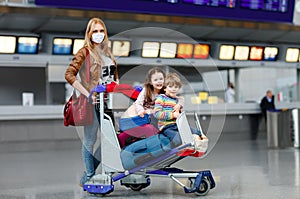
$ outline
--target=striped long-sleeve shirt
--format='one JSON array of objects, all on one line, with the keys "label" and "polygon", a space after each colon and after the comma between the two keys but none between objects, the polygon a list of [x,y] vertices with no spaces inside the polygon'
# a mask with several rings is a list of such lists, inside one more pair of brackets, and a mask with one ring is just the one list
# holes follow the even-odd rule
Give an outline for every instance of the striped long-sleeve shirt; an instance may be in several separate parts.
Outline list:
[{"label": "striped long-sleeve shirt", "polygon": [[159,94],[161,95],[158,95],[155,101],[154,111],[154,115],[158,120],[158,126],[160,130],[162,130],[164,126],[176,123],[176,118],[173,117],[173,113],[172,112],[174,107],[178,102],[178,98],[172,98],[164,94]]}]

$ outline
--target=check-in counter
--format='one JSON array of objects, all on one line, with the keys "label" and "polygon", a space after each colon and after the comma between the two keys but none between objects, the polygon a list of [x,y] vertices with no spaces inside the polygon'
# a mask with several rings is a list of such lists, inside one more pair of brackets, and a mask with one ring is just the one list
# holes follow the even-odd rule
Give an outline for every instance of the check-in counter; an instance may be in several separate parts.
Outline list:
[{"label": "check-in counter", "polygon": [[[79,140],[80,136],[77,129],[73,127],[65,127],[63,124],[63,105],[48,105],[42,106],[0,106],[0,143],[11,142],[34,141],[51,141],[74,140]],[[200,122],[204,130],[208,132],[236,133],[237,136],[248,137],[260,131],[266,132],[263,120],[260,111],[259,104],[255,103],[236,103],[234,104],[216,104],[212,105],[208,104],[200,104],[196,105],[190,104],[186,104],[185,107],[186,112],[191,125],[194,125],[193,113],[196,112],[199,116]],[[282,103],[275,106],[278,108],[293,108],[300,107],[300,103]],[[116,112],[115,117],[117,118],[121,116],[122,112]]]},{"label": "check-in counter", "polygon": [[78,133],[75,128],[69,127],[65,127],[63,124],[63,113],[62,115],[63,105],[55,106],[48,106],[0,106],[0,152],[13,151],[19,151],[42,150],[65,148],[72,148],[80,146],[80,142]]}]

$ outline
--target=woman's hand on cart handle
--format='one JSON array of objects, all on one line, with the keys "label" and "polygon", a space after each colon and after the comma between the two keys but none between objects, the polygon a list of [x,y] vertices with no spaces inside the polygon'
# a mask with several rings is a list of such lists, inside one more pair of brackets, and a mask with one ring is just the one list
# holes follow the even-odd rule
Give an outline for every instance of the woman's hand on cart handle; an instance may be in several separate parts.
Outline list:
[{"label": "woman's hand on cart handle", "polygon": [[105,92],[106,90],[106,86],[101,84],[99,85],[98,85],[91,90],[89,96],[89,100],[92,101],[93,100],[92,97],[94,92],[101,93],[101,92]]}]

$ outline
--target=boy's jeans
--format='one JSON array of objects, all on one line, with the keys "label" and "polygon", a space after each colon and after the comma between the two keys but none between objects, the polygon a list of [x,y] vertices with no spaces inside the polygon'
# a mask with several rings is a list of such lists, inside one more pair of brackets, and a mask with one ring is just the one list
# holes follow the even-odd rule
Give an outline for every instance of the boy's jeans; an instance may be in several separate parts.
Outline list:
[{"label": "boy's jeans", "polygon": [[[181,140],[178,129],[177,124],[171,124],[166,126],[162,129],[161,133],[168,137],[173,144],[173,147],[175,147],[181,144]],[[191,128],[192,135],[193,134],[195,134],[200,135],[200,132],[193,128]]]}]

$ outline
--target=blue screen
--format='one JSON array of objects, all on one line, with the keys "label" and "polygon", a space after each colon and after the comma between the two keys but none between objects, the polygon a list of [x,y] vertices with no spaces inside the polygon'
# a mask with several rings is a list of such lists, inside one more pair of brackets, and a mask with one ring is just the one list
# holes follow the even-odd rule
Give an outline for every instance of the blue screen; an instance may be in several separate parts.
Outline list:
[{"label": "blue screen", "polygon": [[157,14],[163,15],[184,16],[212,18],[231,19],[257,21],[266,22],[293,22],[293,13],[295,0],[261,0],[263,1],[255,0],[124,0],[120,1],[114,0],[63,0],[65,1],[57,0],[36,0],[36,5],[49,6],[61,8],[70,8],[83,9],[107,11],[128,12],[136,13]]},{"label": "blue screen", "polygon": [[73,46],[69,45],[61,45],[53,44],[53,54],[60,55],[70,55],[71,53],[72,48],[71,47]]},{"label": "blue screen", "polygon": [[28,54],[35,54],[37,53],[38,45],[36,44],[30,44],[18,43],[17,53]]}]

